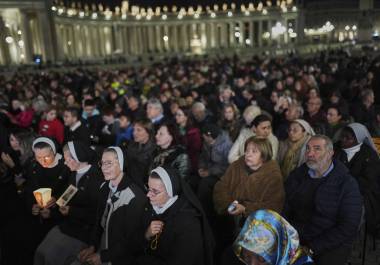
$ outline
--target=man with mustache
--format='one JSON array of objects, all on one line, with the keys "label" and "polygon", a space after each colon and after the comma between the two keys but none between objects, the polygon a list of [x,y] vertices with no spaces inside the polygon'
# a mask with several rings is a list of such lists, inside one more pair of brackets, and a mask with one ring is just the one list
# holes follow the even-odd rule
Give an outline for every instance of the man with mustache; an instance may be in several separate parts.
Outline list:
[{"label": "man with mustache", "polygon": [[326,265],[331,264],[338,265],[344,265],[349,257],[351,252],[352,244],[358,232],[361,223],[361,219],[363,212],[362,201],[357,182],[349,173],[348,169],[339,161],[332,158],[334,153],[332,141],[327,136],[321,135],[315,135],[308,140],[306,151],[306,162],[302,165],[291,172],[285,184],[286,197],[283,215],[294,226],[298,232],[300,237],[300,243],[310,249],[314,260],[317,265]]}]

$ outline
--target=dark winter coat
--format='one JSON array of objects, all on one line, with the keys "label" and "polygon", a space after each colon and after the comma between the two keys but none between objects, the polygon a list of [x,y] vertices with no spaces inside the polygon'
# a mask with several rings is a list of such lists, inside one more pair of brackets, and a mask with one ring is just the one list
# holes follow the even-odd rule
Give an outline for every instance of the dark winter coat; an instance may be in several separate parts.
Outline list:
[{"label": "dark winter coat", "polygon": [[[100,249],[100,256],[103,263],[110,262],[114,265],[124,265],[135,264],[134,260],[140,248],[136,241],[144,232],[144,228],[142,224],[142,217],[147,201],[146,197],[139,187],[124,176],[119,184],[115,193],[109,198],[110,191],[109,182],[104,182],[101,186],[99,194],[99,202],[96,223],[92,235],[91,244],[97,248],[100,244],[102,235],[104,233],[106,245],[103,249]],[[109,209],[108,214],[104,215],[105,209]]]},{"label": "dark winter coat", "polygon": [[83,143],[88,146],[90,146],[91,142],[90,141],[90,133],[87,127],[83,124],[80,125],[80,126],[73,131],[71,130],[66,126],[64,132],[64,143],[62,144],[65,144],[70,141],[79,141]]},{"label": "dark winter coat", "polygon": [[352,158],[349,163],[346,154],[342,149],[338,151],[336,156],[340,161],[344,163],[349,170],[351,175],[357,180],[363,199],[365,205],[366,213],[367,229],[373,233],[380,222],[380,189],[379,185],[380,177],[380,160],[377,153],[367,145],[363,143],[360,148],[360,149]]},{"label": "dark winter coat", "polygon": [[79,189],[77,192],[68,204],[69,208],[69,212],[59,227],[61,231],[65,234],[87,243],[89,243],[91,230],[95,224],[97,211],[98,195],[103,178],[102,174],[97,166],[92,166],[80,179],[76,186],[76,172],[73,172],[69,177],[68,184],[75,186]]},{"label": "dark winter coat", "polygon": [[139,187],[144,188],[145,184],[147,184],[149,173],[150,166],[153,160],[156,147],[155,143],[150,139],[146,144],[142,144],[132,141],[128,144],[125,151],[126,155],[127,174],[129,178],[139,186]]},{"label": "dark winter coat", "polygon": [[204,252],[201,219],[200,214],[184,199],[180,197],[163,215],[156,216],[154,211],[151,207],[146,213],[144,219],[146,229],[150,225],[151,221],[158,220],[163,221],[164,227],[158,239],[157,249],[151,249],[153,237],[150,241],[144,240],[145,255],[139,259],[138,265],[206,265],[203,260]]},{"label": "dark winter coat", "polygon": [[175,145],[165,149],[157,148],[154,157],[153,162],[150,168],[153,169],[159,166],[169,167],[177,170],[179,174],[182,179],[188,180],[190,172],[191,167],[190,160],[185,148],[180,145]]},{"label": "dark winter coat", "polygon": [[[350,174],[348,170],[340,161],[334,160],[334,168],[327,176],[318,179],[312,179],[308,172],[309,168],[304,164],[293,171],[289,176],[286,182],[285,187],[286,196],[284,210],[284,217],[295,227],[299,234],[301,243],[310,247],[317,255],[327,251],[335,249],[341,246],[351,247],[352,244],[358,232],[362,214],[362,201],[358,185],[356,181]],[[314,194],[310,194],[303,188],[309,184],[306,184],[314,180],[318,180],[319,182]],[[312,202],[308,209],[301,208],[306,198],[310,198]]]}]

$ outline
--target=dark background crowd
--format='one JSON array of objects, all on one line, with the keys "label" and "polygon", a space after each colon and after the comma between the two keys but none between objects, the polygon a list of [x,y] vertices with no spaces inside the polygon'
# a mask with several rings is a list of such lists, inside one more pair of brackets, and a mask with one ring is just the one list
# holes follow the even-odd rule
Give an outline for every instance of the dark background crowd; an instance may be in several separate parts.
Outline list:
[{"label": "dark background crowd", "polygon": [[[51,185],[57,199],[67,187],[59,177],[69,172],[67,161],[50,172],[42,169],[43,163],[32,141],[41,136],[53,140],[57,153],[64,154],[66,143],[79,142],[95,151],[94,156],[85,160],[97,167],[108,146],[119,146],[124,154],[125,173],[129,180],[146,194],[149,190],[148,179],[151,170],[159,166],[174,168],[180,179],[188,185],[199,201],[210,225],[216,242],[215,258],[217,263],[249,214],[260,209],[271,209],[295,221],[290,223],[299,231],[302,244],[320,251],[311,237],[300,223],[311,221],[290,214],[293,201],[291,195],[298,192],[293,181],[310,153],[308,142],[313,135],[326,135],[334,145],[334,169],[342,167],[357,181],[361,197],[356,206],[360,208],[363,201],[367,231],[376,237],[380,218],[380,161],[376,145],[380,143],[380,58],[372,55],[355,56],[346,51],[338,50],[307,57],[292,55],[275,58],[256,56],[248,58],[228,57],[169,58],[150,64],[109,69],[100,67],[53,70],[46,69],[30,72],[17,72],[0,75],[0,201],[2,205],[0,227],[1,264],[32,264],[35,251],[50,229],[64,221],[65,214],[44,213],[33,208],[32,190]],[[302,189],[310,192],[309,202],[334,199],[333,192],[327,192],[326,198],[315,197],[320,183],[304,183]],[[250,144],[258,148],[262,157],[262,162],[251,166],[248,157]],[[237,198],[247,201],[235,214],[228,214],[225,209]],[[49,174],[57,176],[54,181],[36,184],[35,180]],[[306,217],[314,207],[306,203],[299,206]],[[331,239],[349,241],[354,235],[344,226],[346,237]],[[336,214],[331,213],[331,219],[338,222],[343,210]],[[245,180],[244,174],[255,176],[255,182]],[[256,139],[264,139],[270,143],[268,151],[263,143]],[[167,261],[159,264],[186,264]],[[348,204],[355,210],[354,198]],[[330,243],[335,248],[340,247],[339,243]],[[356,220],[354,215],[345,219]],[[240,170],[237,163],[244,163]]]}]

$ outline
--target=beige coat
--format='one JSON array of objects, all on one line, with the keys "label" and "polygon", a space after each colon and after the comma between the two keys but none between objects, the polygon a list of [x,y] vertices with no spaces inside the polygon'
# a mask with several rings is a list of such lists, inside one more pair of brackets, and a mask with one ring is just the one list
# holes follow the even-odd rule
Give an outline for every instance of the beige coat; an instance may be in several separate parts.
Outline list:
[{"label": "beige coat", "polygon": [[228,206],[235,200],[236,200],[246,208],[245,215],[247,216],[254,211],[261,209],[270,209],[280,213],[282,210],[285,196],[282,175],[278,164],[275,160],[271,160],[265,163],[255,172],[249,175],[244,160],[244,156],[230,165],[223,177],[216,183],[213,195],[215,209],[220,214],[226,214]]},{"label": "beige coat", "polygon": [[[242,156],[244,155],[244,147],[246,140],[252,136],[255,136],[251,129],[247,128],[243,128],[240,133],[237,139],[230,150],[228,157],[228,160],[230,164],[237,160]],[[271,143],[272,149],[272,154],[273,152],[272,158],[274,161],[277,157],[277,154],[279,146],[279,143],[277,138],[271,133],[268,138],[269,142]]]}]

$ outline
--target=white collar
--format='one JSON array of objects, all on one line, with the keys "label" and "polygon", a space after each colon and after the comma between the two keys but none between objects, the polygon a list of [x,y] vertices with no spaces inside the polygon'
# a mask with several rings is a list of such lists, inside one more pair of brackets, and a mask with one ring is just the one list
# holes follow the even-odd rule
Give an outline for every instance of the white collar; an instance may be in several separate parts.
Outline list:
[{"label": "white collar", "polygon": [[58,165],[59,161],[62,157],[62,155],[58,153],[55,155],[55,158],[53,162],[48,168],[52,168]]},{"label": "white collar", "polygon": [[91,168],[91,164],[88,165],[82,168],[77,170],[77,174],[84,174]]},{"label": "white collar", "polygon": [[359,143],[359,144],[349,148],[345,149],[343,149],[347,155],[347,159],[349,163],[351,160],[358,151],[359,153],[362,143]]},{"label": "white collar", "polygon": [[77,121],[74,125],[70,127],[70,129],[71,131],[75,131],[77,128],[81,126],[81,121]]}]

